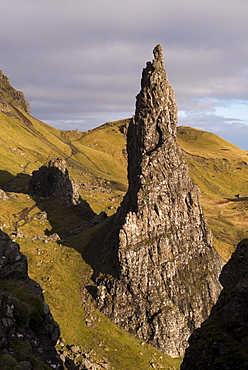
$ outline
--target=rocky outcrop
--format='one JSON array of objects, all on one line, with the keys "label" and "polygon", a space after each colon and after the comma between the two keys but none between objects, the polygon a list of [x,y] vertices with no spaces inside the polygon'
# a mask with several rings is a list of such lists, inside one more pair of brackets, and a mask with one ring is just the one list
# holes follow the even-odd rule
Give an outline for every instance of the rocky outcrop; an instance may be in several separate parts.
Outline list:
[{"label": "rocky outcrop", "polygon": [[154,61],[148,63],[143,72],[140,92],[137,97],[135,114],[129,125],[127,135],[128,169],[129,189],[114,219],[109,223],[108,238],[97,251],[98,255],[102,255],[102,269],[98,264],[95,272],[97,287],[96,299],[99,309],[112,319],[116,323],[132,333],[172,356],[182,356],[189,336],[208,315],[219,294],[220,289],[218,278],[221,268],[221,262],[211,243],[211,234],[200,206],[198,188],[190,179],[186,163],[176,142],[177,108],[175,103],[174,94],[167,78],[161,44],[154,49]]},{"label": "rocky outcrop", "polygon": [[[62,362],[58,356],[54,347],[59,337],[60,333],[59,326],[53,319],[48,306],[45,302],[40,285],[29,277],[27,271],[27,259],[20,251],[19,245],[10,239],[8,235],[0,230],[0,310],[1,314],[0,323],[0,366],[10,364],[7,368],[18,368],[24,369],[41,368],[37,364],[41,361],[47,364],[47,368],[62,369]],[[35,363],[37,367],[33,367]]]},{"label": "rocky outcrop", "polygon": [[5,190],[0,189],[0,200],[3,201],[9,200],[10,198],[6,192],[3,191]]},{"label": "rocky outcrop", "polygon": [[[106,359],[101,360],[96,362],[96,358],[97,354],[91,349],[86,353],[80,346],[76,345],[65,345],[63,338],[60,338],[57,346],[60,357],[62,359],[66,369],[89,370],[107,370],[111,368]],[[106,351],[109,348],[104,347]]]},{"label": "rocky outcrop", "polygon": [[57,201],[66,207],[72,207],[74,211],[78,216],[90,221],[94,224],[101,222],[107,216],[103,211],[101,215],[96,215],[86,200],[82,199],[79,193],[79,187],[74,180],[70,178],[65,159],[59,158],[57,159],[52,159],[35,171],[33,171],[31,181],[30,180],[31,191],[38,204],[45,198],[49,200]]},{"label": "rocky outcrop", "polygon": [[231,258],[224,267],[220,275],[220,279],[223,289],[216,304],[213,308],[209,317],[192,335],[189,340],[189,346],[186,351],[184,360],[181,366],[181,370],[190,370],[194,369],[209,370],[239,370],[248,368],[248,239],[244,239],[238,245]]},{"label": "rocky outcrop", "polygon": [[33,171],[32,175],[31,184],[33,194],[37,196],[44,197],[59,201],[61,203],[66,206],[77,205],[81,203],[82,201],[78,191],[78,187],[74,181],[69,177],[69,173],[64,159],[59,158],[49,160],[46,164],[40,167],[38,171]]},{"label": "rocky outcrop", "polygon": [[0,280],[13,279],[24,279],[22,280],[28,279],[27,268],[27,260],[25,256],[20,252],[20,248],[18,244],[10,239],[8,235],[0,230]]},{"label": "rocky outcrop", "polygon": [[26,100],[23,93],[14,89],[11,85],[8,78],[4,75],[2,71],[0,69],[0,106],[3,111],[9,110],[9,105],[14,105],[23,110],[27,113],[29,114],[30,112],[30,108],[29,104]]}]

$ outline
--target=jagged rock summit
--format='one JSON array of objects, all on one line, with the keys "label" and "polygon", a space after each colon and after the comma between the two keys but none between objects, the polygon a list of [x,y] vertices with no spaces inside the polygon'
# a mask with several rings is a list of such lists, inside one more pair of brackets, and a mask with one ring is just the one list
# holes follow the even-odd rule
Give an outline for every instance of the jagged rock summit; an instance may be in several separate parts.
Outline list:
[{"label": "jagged rock summit", "polygon": [[189,347],[187,348],[184,360],[181,366],[181,370],[201,369],[202,370],[239,370],[248,368],[248,239],[243,239],[237,246],[236,250],[221,272],[220,279],[223,289],[216,304],[213,308],[209,317],[192,335],[189,340]]},{"label": "jagged rock summit", "polygon": [[[110,222],[109,230],[112,230],[103,247],[105,261],[103,270],[95,271],[97,287],[96,300],[100,309],[116,323],[137,336],[172,356],[182,356],[189,336],[208,315],[219,294],[220,288],[218,278],[221,268],[221,262],[211,243],[211,233],[207,225],[199,203],[199,191],[188,175],[188,169],[176,141],[177,110],[173,91],[169,83],[164,66],[164,59],[161,45],[157,45],[154,50],[154,61],[148,63],[142,74],[141,90],[137,97],[135,114],[128,128],[127,139],[129,189],[113,221]],[[109,275],[106,266],[109,268]]]},{"label": "jagged rock summit", "polygon": [[29,114],[30,112],[30,107],[28,102],[27,102],[23,93],[14,89],[11,85],[8,78],[3,74],[2,70],[0,70],[0,110],[1,110],[6,113],[7,112],[13,107],[13,105],[24,110],[25,112]]}]

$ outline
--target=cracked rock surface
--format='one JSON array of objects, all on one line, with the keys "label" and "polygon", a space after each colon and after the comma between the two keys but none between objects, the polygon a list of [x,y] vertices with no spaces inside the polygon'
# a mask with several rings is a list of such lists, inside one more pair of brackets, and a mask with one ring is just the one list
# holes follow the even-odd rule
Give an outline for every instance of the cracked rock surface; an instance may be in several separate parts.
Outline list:
[{"label": "cracked rock surface", "polygon": [[103,265],[109,266],[109,274],[103,274],[100,267],[96,279],[97,287],[96,299],[99,309],[116,323],[138,337],[150,343],[171,356],[182,356],[189,336],[208,315],[219,294],[220,288],[218,278],[221,268],[221,261],[212,246],[211,232],[208,227],[199,202],[199,190],[189,177],[187,164],[183,159],[176,141],[177,110],[173,91],[167,78],[161,44],[154,48],[154,61],[148,63],[142,74],[141,90],[137,97],[135,114],[129,125],[127,136],[128,168],[129,189],[114,219],[110,222],[108,239],[103,247],[105,260]]},{"label": "cracked rock surface", "polygon": [[66,161],[60,157],[56,159],[52,159],[42,166],[37,170],[32,173],[31,185],[34,196],[35,195],[56,200],[67,206],[80,204],[81,199],[78,190],[77,186],[73,180],[69,177],[69,173],[66,165]]}]

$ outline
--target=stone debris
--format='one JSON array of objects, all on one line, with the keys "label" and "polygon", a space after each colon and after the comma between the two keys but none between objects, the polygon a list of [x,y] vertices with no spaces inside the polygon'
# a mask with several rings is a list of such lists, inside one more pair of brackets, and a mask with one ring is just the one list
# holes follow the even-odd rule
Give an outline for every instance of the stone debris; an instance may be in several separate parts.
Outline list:
[{"label": "stone debris", "polygon": [[4,190],[0,189],[0,200],[3,201],[9,200],[10,198]]},{"label": "stone debris", "polygon": [[48,216],[47,217],[47,212],[46,211],[42,211],[41,213],[40,211],[36,217],[38,219],[43,220],[47,220]]},{"label": "stone debris", "polygon": [[91,370],[100,370],[104,369],[109,370],[109,365],[105,358],[100,361],[95,361],[96,353],[92,350],[85,352],[80,346],[76,345],[65,345],[64,339],[60,338],[57,345],[58,347],[58,353],[60,354],[60,358],[63,362],[66,369]]}]

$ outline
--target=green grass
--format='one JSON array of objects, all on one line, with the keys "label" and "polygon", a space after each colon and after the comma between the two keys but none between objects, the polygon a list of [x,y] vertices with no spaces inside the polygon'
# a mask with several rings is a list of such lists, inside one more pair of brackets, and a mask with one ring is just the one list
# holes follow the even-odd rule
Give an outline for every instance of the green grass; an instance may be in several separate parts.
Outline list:
[{"label": "green grass", "polygon": [[7,354],[1,353],[0,351],[0,368],[3,370],[21,370],[21,368],[18,364],[18,363],[14,358]]},{"label": "green grass", "polygon": [[[179,127],[177,140],[189,165],[189,172],[192,179],[199,187],[201,191],[201,203],[202,207],[214,236],[214,246],[225,262],[227,261],[234,250],[238,242],[247,235],[247,225],[245,219],[247,219],[248,203],[248,153],[229,143],[214,134],[195,129],[188,127]],[[234,196],[237,194],[241,194],[239,199]]]},{"label": "green grass", "polygon": [[28,328],[32,324],[38,323],[43,320],[44,308],[42,300],[38,296],[31,292],[26,289],[23,281],[10,281],[4,280],[6,281],[0,281],[0,287],[11,299],[15,307],[14,311],[14,315],[16,322],[18,328]]}]

